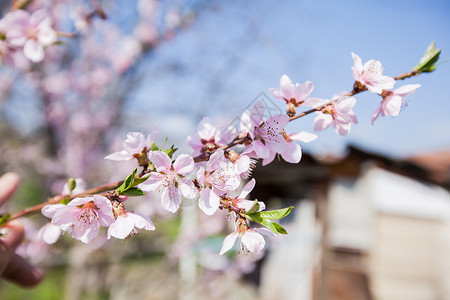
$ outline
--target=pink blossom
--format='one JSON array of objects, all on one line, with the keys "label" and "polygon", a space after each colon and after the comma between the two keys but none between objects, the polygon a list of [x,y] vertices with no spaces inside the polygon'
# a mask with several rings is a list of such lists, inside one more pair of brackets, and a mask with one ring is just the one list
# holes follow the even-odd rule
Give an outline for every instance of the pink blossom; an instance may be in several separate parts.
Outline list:
[{"label": "pink blossom", "polygon": [[236,134],[236,129],[232,127],[223,128],[219,128],[215,126],[213,120],[205,116],[200,122],[197,129],[198,135],[188,137],[188,144],[194,151],[193,155],[196,156],[205,153],[212,153],[217,149],[230,143],[234,138]]},{"label": "pink blossom", "polygon": [[238,253],[247,254],[248,252],[259,253],[263,249],[265,245],[265,241],[262,235],[254,230],[250,229],[246,223],[246,220],[238,219],[236,223],[236,231],[230,234],[224,239],[222,247],[220,253],[222,255],[233,247],[235,242],[239,237],[238,244]]},{"label": "pink blossom", "polygon": [[[240,194],[236,197],[231,200],[233,204],[234,205],[245,210],[245,211],[249,211],[252,207],[253,206],[255,201],[253,200],[247,200],[245,199],[248,195],[253,189],[256,183],[255,179],[253,178],[244,186]],[[265,205],[262,201],[258,201],[259,206],[259,210],[257,211],[261,211],[265,209]]]},{"label": "pink blossom", "polygon": [[383,90],[382,95],[383,99],[380,105],[372,117],[372,125],[381,113],[382,116],[397,116],[400,112],[400,110],[404,102],[403,98],[415,92],[415,90],[421,86],[420,84],[408,84],[391,91]]},{"label": "pink blossom", "polygon": [[33,62],[41,62],[44,58],[44,47],[51,45],[55,42],[57,37],[56,33],[51,26],[51,21],[46,10],[40,10],[36,11],[32,14],[24,10],[16,10],[8,14],[8,16],[11,27],[6,30],[6,38],[11,45],[21,47],[23,46],[24,55]]},{"label": "pink blossom", "polygon": [[150,153],[149,154],[149,158],[158,172],[152,172],[149,178],[144,183],[140,184],[140,188],[145,191],[156,191],[161,192],[161,200],[164,208],[173,213],[177,211],[181,203],[183,197],[191,199],[196,197],[198,193],[192,181],[184,177],[193,172],[195,165],[192,156],[185,154],[178,156],[174,163],[167,154],[161,151],[155,151]]},{"label": "pink blossom", "polygon": [[201,166],[197,173],[197,180],[202,188],[200,192],[199,207],[203,210],[205,214],[210,215],[214,214],[218,208],[220,203],[220,196],[230,191],[237,189],[240,183],[240,180],[235,172],[235,167],[231,161],[225,158],[223,149],[217,149],[210,157],[205,167]]},{"label": "pink blossom", "polygon": [[99,234],[99,226],[107,227],[114,222],[114,218],[112,210],[112,206],[110,200],[100,195],[94,195],[93,197],[75,198],[66,205],[59,204],[48,205],[42,208],[42,213],[46,216],[52,219],[51,223],[57,226],[64,231],[68,231],[72,237],[84,243],[88,243]]},{"label": "pink blossom", "polygon": [[108,240],[112,236],[119,239],[124,239],[132,235],[137,234],[136,228],[141,229],[150,230],[154,230],[155,227],[150,219],[146,216],[140,213],[136,212],[126,212],[124,208],[122,203],[114,206],[114,212],[116,216],[115,222],[110,225],[108,229]]},{"label": "pink blossom", "polygon": [[392,89],[396,81],[391,77],[383,75],[383,67],[380,61],[376,60],[370,60],[366,62],[363,67],[361,58],[357,55],[352,52],[352,57],[354,62],[354,66],[352,67],[352,71],[354,79],[359,82],[366,87],[370,91],[376,93],[381,94],[383,89]]},{"label": "pink blossom", "polygon": [[[294,141],[300,141],[306,143],[308,143],[316,139],[317,139],[317,135],[304,131],[302,131],[294,134],[285,134],[284,136],[287,142],[286,150],[282,153],[280,153],[281,157],[287,162],[292,163],[296,163],[300,162],[302,155],[302,151],[300,145]],[[270,156],[266,159],[263,160],[263,167],[273,161],[276,155],[276,152],[271,152]]]},{"label": "pink blossom", "polygon": [[286,115],[275,115],[264,121],[263,119],[265,108],[262,102],[258,101],[253,107],[250,113],[248,111],[244,112],[241,118],[241,129],[248,132],[249,135],[252,140],[251,144],[248,148],[249,152],[253,150],[257,157],[265,159],[269,157],[271,152],[282,153],[286,150],[287,143],[282,133],[282,131],[289,121],[289,117]]},{"label": "pink blossom", "polygon": [[[350,131],[352,122],[356,124],[358,123],[356,116],[352,109],[356,103],[356,99],[353,97],[339,97],[339,95],[335,95],[333,98],[336,102],[331,103],[322,109],[322,110],[314,120],[314,130],[319,131],[327,129],[332,123],[335,128],[337,133],[344,136],[348,135]],[[324,100],[324,104],[328,102],[328,100]]]},{"label": "pink blossom", "polygon": [[139,155],[144,154],[146,155],[150,150],[153,143],[159,131],[155,128],[148,136],[146,140],[142,133],[138,132],[128,132],[126,140],[122,142],[123,150],[111,154],[105,157],[105,159],[113,160],[115,161],[130,160],[134,158],[138,158]]},{"label": "pink blossom", "polygon": [[295,86],[290,78],[286,75],[282,75],[280,79],[280,89],[272,88],[269,90],[275,98],[280,99],[278,100],[283,100],[287,103],[292,102],[298,105],[302,104],[309,105],[304,101],[307,101],[314,88],[313,82],[307,81],[302,84],[296,83]]}]

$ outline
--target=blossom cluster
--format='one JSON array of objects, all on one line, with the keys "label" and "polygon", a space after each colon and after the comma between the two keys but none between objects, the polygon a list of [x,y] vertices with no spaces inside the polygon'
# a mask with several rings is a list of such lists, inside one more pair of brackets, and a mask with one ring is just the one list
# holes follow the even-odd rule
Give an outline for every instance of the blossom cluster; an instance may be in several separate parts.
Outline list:
[{"label": "blossom cluster", "polygon": [[288,116],[295,117],[297,108],[301,106],[308,106],[317,111],[317,115],[314,121],[314,131],[322,131],[333,125],[337,133],[344,136],[348,135],[350,131],[352,123],[357,124],[358,122],[356,115],[353,109],[356,103],[356,98],[352,95],[367,90],[381,96],[382,100],[380,105],[376,110],[372,117],[372,124],[380,115],[385,116],[397,116],[400,112],[405,97],[413,93],[416,89],[420,87],[420,84],[408,84],[392,90],[396,82],[394,78],[389,76],[383,75],[383,66],[381,62],[373,59],[368,61],[363,65],[361,58],[357,54],[351,53],[353,60],[352,74],[355,81],[353,89],[350,93],[342,92],[335,95],[330,99],[309,98],[315,86],[309,81],[302,84],[296,83],[295,85],[287,75],[283,75],[280,80],[280,89],[273,88],[269,90],[275,98],[285,101],[287,105],[286,109]]},{"label": "blossom cluster", "polygon": [[257,161],[262,160],[263,167],[273,161],[277,155],[290,163],[299,163],[303,152],[297,141],[307,143],[316,139],[317,135],[307,132],[287,133],[285,126],[298,117],[296,110],[303,105],[313,108],[306,113],[317,112],[313,127],[316,131],[323,130],[333,124],[338,134],[345,135],[349,133],[351,123],[358,123],[353,109],[357,100],[352,96],[366,90],[380,95],[382,99],[380,106],[373,115],[372,122],[380,115],[398,115],[404,97],[414,92],[421,85],[415,84],[405,85],[392,91],[396,80],[383,74],[381,62],[372,59],[363,65],[359,57],[352,53],[354,63],[352,71],[355,82],[350,93],[341,92],[333,96],[331,100],[310,97],[314,87],[313,83],[294,84],[286,74],[280,78],[280,89],[270,89],[272,96],[286,102],[286,113],[265,117],[265,105],[259,100],[249,110],[245,110],[240,119],[239,127],[232,126],[219,127],[209,118],[203,118],[198,126],[196,135],[189,136],[187,140],[194,153],[174,156],[177,149],[160,147],[156,144],[158,132],[156,128],[146,137],[141,132],[129,132],[122,144],[122,150],[107,155],[104,159],[116,161],[135,160],[141,172],[133,171],[115,191],[102,194],[87,195],[71,198],[72,190],[64,190],[68,197],[59,203],[46,205],[42,209],[42,213],[51,220],[42,235],[49,244],[55,242],[62,232],[67,232],[76,239],[87,244],[98,235],[101,227],[107,228],[107,238],[125,239],[137,233],[137,229],[154,230],[155,227],[149,217],[141,213],[126,210],[125,203],[128,197],[145,195],[145,193],[159,193],[162,207],[173,214],[178,211],[184,199],[196,200],[201,211],[210,216],[221,210],[228,211],[229,218],[234,220],[235,230],[224,239],[220,255],[230,250],[238,239],[238,253],[259,252],[265,247],[264,235],[286,234],[285,228],[272,220],[281,219],[291,212],[292,207],[267,211],[264,202],[246,199],[256,185],[255,179],[249,179]]}]

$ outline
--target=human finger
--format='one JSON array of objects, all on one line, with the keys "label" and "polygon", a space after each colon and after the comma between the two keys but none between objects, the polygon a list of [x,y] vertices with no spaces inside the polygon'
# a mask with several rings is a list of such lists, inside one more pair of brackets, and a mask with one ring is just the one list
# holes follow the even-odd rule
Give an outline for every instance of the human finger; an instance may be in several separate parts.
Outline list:
[{"label": "human finger", "polygon": [[44,276],[43,272],[30,264],[22,257],[14,253],[5,268],[2,275],[3,278],[20,285],[24,287],[32,287],[38,284],[42,280]]},{"label": "human finger", "polygon": [[6,231],[4,235],[0,238],[1,243],[2,242],[9,247],[14,250],[17,248],[22,241],[24,236],[24,229],[22,225],[19,221],[15,220],[14,220],[5,224],[5,225],[1,227],[7,230]]},{"label": "human finger", "polygon": [[2,206],[13,194],[17,188],[19,183],[19,177],[17,174],[9,172],[10,173],[6,173],[1,177],[0,178],[0,206]]}]

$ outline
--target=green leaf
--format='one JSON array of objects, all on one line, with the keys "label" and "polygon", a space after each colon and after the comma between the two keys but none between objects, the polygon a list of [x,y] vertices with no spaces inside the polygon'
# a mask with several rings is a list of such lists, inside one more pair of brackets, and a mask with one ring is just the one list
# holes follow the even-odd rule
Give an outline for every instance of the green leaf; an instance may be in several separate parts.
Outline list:
[{"label": "green leaf", "polygon": [[281,219],[285,217],[290,214],[291,210],[295,207],[291,206],[290,207],[277,210],[265,211],[260,212],[260,216],[265,219],[273,220],[276,219]]},{"label": "green leaf", "polygon": [[70,192],[74,190],[76,186],[76,182],[74,178],[69,178],[67,181],[67,185],[69,189]]},{"label": "green leaf", "polygon": [[143,177],[141,178],[137,177],[134,179],[133,186],[134,187],[141,183],[146,181],[150,176],[149,174],[147,177]]},{"label": "green leaf", "polygon": [[251,220],[252,221],[264,226],[273,232],[277,234],[287,234],[287,232],[280,224],[276,223],[264,218],[261,216],[261,212],[256,213],[246,214],[247,218]]},{"label": "green leaf", "polygon": [[246,213],[247,214],[257,213],[260,208],[260,206],[257,200],[255,200],[252,206]]},{"label": "green leaf", "polygon": [[435,65],[439,58],[441,51],[441,49],[435,49],[435,41],[433,41],[429,46],[426,51],[422,58],[420,60],[417,66],[412,69],[421,72],[431,72],[435,70],[436,69],[436,65]]},{"label": "green leaf", "polygon": [[6,214],[0,217],[0,226],[3,226],[10,218],[10,214]]},{"label": "green leaf", "polygon": [[117,193],[121,194],[130,188],[133,187],[133,183],[137,172],[137,167],[125,180],[122,184],[116,191]]},{"label": "green leaf", "polygon": [[122,195],[127,196],[142,196],[146,194],[140,189],[135,187],[134,187],[132,187],[123,192]]},{"label": "green leaf", "polygon": [[179,148],[174,148],[174,145],[172,145],[169,149],[162,151],[165,152],[171,159],[173,155],[178,149]]},{"label": "green leaf", "polygon": [[62,204],[67,205],[70,201],[70,199],[64,198],[62,199],[61,199],[59,203]]},{"label": "green leaf", "polygon": [[155,142],[153,142],[151,146],[150,151],[155,151],[159,150],[159,149]]}]

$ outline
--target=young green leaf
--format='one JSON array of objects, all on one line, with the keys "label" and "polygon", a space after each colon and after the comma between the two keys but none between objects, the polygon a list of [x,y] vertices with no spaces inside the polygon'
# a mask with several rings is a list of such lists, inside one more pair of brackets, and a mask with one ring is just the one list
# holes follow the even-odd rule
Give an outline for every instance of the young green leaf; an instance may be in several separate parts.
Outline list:
[{"label": "young green leaf", "polygon": [[412,69],[421,72],[431,72],[435,70],[436,69],[436,65],[435,65],[439,58],[441,51],[441,49],[435,49],[435,41],[433,41],[429,46],[426,51],[422,58],[420,60],[417,66]]},{"label": "young green leaf", "polygon": [[70,199],[64,198],[62,199],[61,199],[59,203],[62,204],[67,205],[70,201]]},{"label": "young green leaf", "polygon": [[142,190],[136,187],[131,187],[122,193],[122,195],[127,196],[144,196],[145,194]]},{"label": "young green leaf", "polygon": [[67,185],[69,189],[70,193],[71,192],[76,188],[76,182],[74,178],[69,178],[67,181]]},{"label": "young green leaf", "polygon": [[148,176],[140,178],[135,178],[133,183],[133,187],[134,187],[141,183],[146,181],[150,176],[149,174]]},{"label": "young green leaf", "polygon": [[116,191],[117,193],[121,194],[130,188],[134,186],[133,185],[137,171],[137,167],[125,180],[122,184]]},{"label": "young green leaf", "polygon": [[252,206],[246,213],[248,214],[257,213],[259,211],[260,207],[260,206],[257,200],[255,200]]},{"label": "young green leaf", "polygon": [[9,220],[10,216],[10,214],[6,214],[0,217],[0,226],[2,226]]},{"label": "young green leaf", "polygon": [[261,212],[257,212],[257,213],[246,214],[247,218],[252,221],[264,226],[273,232],[277,234],[287,234],[287,232],[280,224],[276,223],[264,218],[261,216]]},{"label": "young green leaf", "polygon": [[155,151],[159,150],[158,146],[154,143],[156,142],[153,142],[150,149],[151,151]]},{"label": "young green leaf", "polygon": [[292,206],[290,207],[277,210],[265,211],[260,212],[260,216],[265,219],[273,220],[276,219],[281,219],[285,217],[290,214],[291,210],[295,207]]}]

